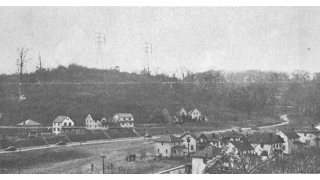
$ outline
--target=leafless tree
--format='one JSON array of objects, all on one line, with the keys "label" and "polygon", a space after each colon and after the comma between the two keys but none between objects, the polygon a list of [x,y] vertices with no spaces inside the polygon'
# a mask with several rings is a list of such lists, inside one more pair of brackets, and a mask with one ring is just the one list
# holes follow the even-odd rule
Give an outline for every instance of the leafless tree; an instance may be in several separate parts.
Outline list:
[{"label": "leafless tree", "polygon": [[25,66],[25,65],[28,61],[29,59],[26,58],[27,54],[29,50],[30,49],[25,49],[23,46],[22,48],[18,48],[17,50],[18,56],[16,64],[18,68],[19,78],[21,84],[22,82],[22,77]]}]

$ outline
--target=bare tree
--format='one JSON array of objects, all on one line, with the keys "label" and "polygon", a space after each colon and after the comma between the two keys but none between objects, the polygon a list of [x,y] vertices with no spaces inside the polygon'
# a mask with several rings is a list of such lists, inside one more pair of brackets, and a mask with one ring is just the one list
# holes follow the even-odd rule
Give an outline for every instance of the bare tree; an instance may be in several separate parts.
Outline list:
[{"label": "bare tree", "polygon": [[16,64],[17,64],[19,76],[20,83],[22,83],[22,79],[23,71],[28,60],[26,57],[29,50],[30,49],[26,49],[23,47],[21,48],[19,48],[17,49],[18,57]]},{"label": "bare tree", "polygon": [[37,71],[43,72],[42,71],[44,70],[44,66],[42,58],[39,52],[39,58],[38,59],[39,61],[37,65],[36,66]]}]

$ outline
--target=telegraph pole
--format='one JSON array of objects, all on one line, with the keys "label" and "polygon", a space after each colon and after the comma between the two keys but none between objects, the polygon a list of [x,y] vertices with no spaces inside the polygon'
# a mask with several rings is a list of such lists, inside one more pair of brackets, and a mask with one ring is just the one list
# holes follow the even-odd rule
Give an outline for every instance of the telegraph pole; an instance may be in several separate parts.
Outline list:
[{"label": "telegraph pole", "polygon": [[100,61],[102,68],[105,69],[103,61],[102,45],[103,44],[107,43],[106,42],[105,34],[100,32],[98,32],[96,33],[97,39],[97,64],[99,60]]},{"label": "telegraph pole", "polygon": [[150,43],[146,42],[145,45],[144,49],[143,47],[145,54],[145,62],[144,69],[147,70],[147,73],[150,74],[149,63],[149,53],[151,54],[153,53],[152,44],[153,43]]},{"label": "telegraph pole", "polygon": [[102,171],[103,169],[102,173],[105,174],[105,168],[104,159],[107,157],[104,155],[99,157],[103,158],[102,159]]}]

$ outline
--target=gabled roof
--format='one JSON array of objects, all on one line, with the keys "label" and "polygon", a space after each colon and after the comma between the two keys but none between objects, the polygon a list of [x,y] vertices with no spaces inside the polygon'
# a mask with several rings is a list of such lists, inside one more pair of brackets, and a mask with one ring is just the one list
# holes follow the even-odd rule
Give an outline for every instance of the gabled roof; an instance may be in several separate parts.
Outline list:
[{"label": "gabled roof", "polygon": [[280,143],[284,143],[284,140],[278,135],[267,133],[253,133],[252,135],[248,135],[248,137],[246,137],[248,142],[250,143],[259,144],[269,144]]},{"label": "gabled roof", "polygon": [[191,157],[198,158],[213,158],[217,156],[221,151],[221,148],[217,148],[209,146],[207,147],[206,147],[202,150],[190,155]]},{"label": "gabled roof", "polygon": [[221,139],[222,137],[218,134],[214,134],[214,136],[212,132],[211,134],[202,134],[206,136],[208,142],[217,142],[223,140]]},{"label": "gabled roof", "polygon": [[280,131],[290,139],[293,139],[300,138],[300,137],[295,131],[291,130],[282,130]]},{"label": "gabled roof", "polygon": [[168,135],[163,135],[159,138],[154,140],[154,142],[170,142],[168,143],[175,142],[183,142],[183,140],[181,140],[181,139],[170,134],[166,134]]},{"label": "gabled roof", "polygon": [[94,121],[101,121],[102,118],[104,118],[104,115],[96,113],[89,113],[91,114],[87,114],[91,116]]},{"label": "gabled roof", "polygon": [[65,116],[59,116],[52,122],[56,123],[60,123],[62,122],[67,118],[69,117]]},{"label": "gabled roof", "polygon": [[254,149],[250,143],[246,142],[234,141],[229,142],[233,145],[234,145],[234,147],[240,151],[254,150],[252,149]]},{"label": "gabled roof", "polygon": [[224,132],[220,134],[222,137],[233,138],[241,138],[243,135],[241,133],[234,131],[226,131],[228,132]]},{"label": "gabled roof", "polygon": [[20,127],[20,125],[31,126],[39,126],[43,125],[39,123],[30,119],[28,120],[27,120],[23,122],[18,124]]},{"label": "gabled roof", "polygon": [[118,113],[116,114],[123,118],[133,118],[133,115],[130,113]]},{"label": "gabled roof", "polygon": [[312,128],[308,128],[310,129],[302,129],[296,130],[297,133],[301,133],[314,134],[320,134],[320,131],[318,129]]},{"label": "gabled roof", "polygon": [[194,109],[190,111],[189,111],[188,115],[192,114],[195,110],[199,111],[201,114],[201,111],[196,108]]},{"label": "gabled roof", "polygon": [[195,139],[197,139],[197,137],[198,137],[196,133],[192,133],[186,132],[180,136],[180,139],[187,135],[189,135]]}]

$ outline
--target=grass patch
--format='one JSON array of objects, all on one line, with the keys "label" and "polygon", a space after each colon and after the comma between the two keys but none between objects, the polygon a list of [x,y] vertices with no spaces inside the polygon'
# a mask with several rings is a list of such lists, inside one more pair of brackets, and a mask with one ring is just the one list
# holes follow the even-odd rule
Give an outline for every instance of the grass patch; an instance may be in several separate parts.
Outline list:
[{"label": "grass patch", "polygon": [[27,151],[17,152],[6,154],[0,154],[0,172],[3,173],[18,173],[25,169],[31,168],[32,167],[36,165],[38,165],[50,163],[54,163],[71,160],[74,159],[84,158],[90,156],[89,152],[84,152],[78,149],[71,148],[67,147],[62,147],[60,148],[55,148],[39,150],[31,151]]}]

